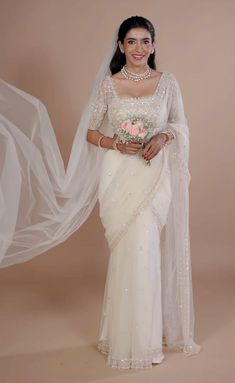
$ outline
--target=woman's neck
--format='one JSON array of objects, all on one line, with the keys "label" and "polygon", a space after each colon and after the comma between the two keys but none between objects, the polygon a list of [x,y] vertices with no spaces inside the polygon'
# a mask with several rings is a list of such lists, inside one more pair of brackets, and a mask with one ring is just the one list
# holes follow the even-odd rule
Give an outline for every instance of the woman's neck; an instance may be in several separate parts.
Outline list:
[{"label": "woman's neck", "polygon": [[136,74],[140,74],[145,72],[148,68],[148,66],[149,65],[145,64],[141,66],[136,66],[132,64],[128,63],[126,63],[126,66],[127,70]]}]

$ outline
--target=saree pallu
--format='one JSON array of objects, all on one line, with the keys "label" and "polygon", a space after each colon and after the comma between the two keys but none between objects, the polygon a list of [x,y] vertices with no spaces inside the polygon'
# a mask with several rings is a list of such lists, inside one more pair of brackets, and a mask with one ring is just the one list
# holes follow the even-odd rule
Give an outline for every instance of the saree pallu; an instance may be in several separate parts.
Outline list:
[{"label": "saree pallu", "polygon": [[151,161],[151,166],[146,166],[145,161],[138,156],[123,155],[118,152],[110,151],[106,153],[102,167],[99,188],[100,215],[110,250],[110,257],[104,295],[103,307],[98,346],[99,350],[108,355],[107,362],[111,367],[126,368],[149,368],[154,363],[159,363],[165,358],[162,349],[163,326],[162,313],[161,262],[160,235],[166,220],[171,198],[170,175],[168,165],[168,151],[164,148]]}]

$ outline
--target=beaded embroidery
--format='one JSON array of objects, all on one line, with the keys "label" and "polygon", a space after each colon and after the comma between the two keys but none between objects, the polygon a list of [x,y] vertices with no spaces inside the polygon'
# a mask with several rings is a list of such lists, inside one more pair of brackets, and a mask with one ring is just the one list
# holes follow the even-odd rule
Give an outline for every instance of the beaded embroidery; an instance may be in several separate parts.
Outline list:
[{"label": "beaded embroidery", "polygon": [[149,124],[154,126],[154,128],[149,138],[150,138],[162,130],[163,130],[162,123],[160,117],[162,101],[166,93],[166,88],[171,82],[171,73],[167,72],[163,72],[153,95],[140,97],[120,97],[115,88],[111,75],[107,75],[99,88],[96,100],[93,104],[90,122],[89,129],[94,130],[98,130],[102,124],[106,112],[114,134],[123,120],[131,118],[133,115],[137,116],[141,119],[145,119],[149,121]]},{"label": "beaded embroidery", "polygon": [[155,363],[161,363],[164,359],[164,355],[161,348],[159,348],[152,350],[148,350],[146,353],[146,358],[144,359],[135,359],[127,358],[123,359],[115,358],[112,354],[112,350],[107,340],[100,340],[98,343],[97,348],[101,353],[107,355],[107,365],[114,368],[128,369],[131,368],[152,368],[152,364]]},{"label": "beaded embroidery", "polygon": [[[177,166],[177,170],[179,175],[179,184],[185,185],[185,180],[189,182],[190,178],[187,163],[187,157],[188,139],[183,126],[186,123],[181,98],[177,95],[178,90],[174,77],[169,72],[164,72],[156,92],[153,96],[147,96],[138,98],[130,97],[119,97],[113,86],[111,76],[107,75],[99,91],[98,97],[93,110],[91,124],[91,129],[99,129],[105,114],[107,113],[113,132],[115,132],[120,121],[138,113],[147,118],[154,123],[153,135],[166,128],[167,123],[171,124],[172,131],[175,133],[175,140],[171,145],[171,172],[174,173],[174,166]],[[200,347],[193,340],[193,330],[191,318],[191,313],[192,307],[190,299],[191,290],[191,272],[190,249],[188,226],[186,222],[184,237],[179,239],[184,241],[184,248],[177,260],[177,289],[179,292],[179,297],[178,308],[182,326],[182,335],[181,342],[178,346],[182,349],[186,356],[192,355],[200,351]],[[115,358],[106,341],[100,341],[97,348],[102,352],[108,355],[107,361],[112,367],[125,368],[143,368],[152,366],[152,354],[144,360],[122,359]],[[154,195],[155,189],[152,184],[152,188],[147,191],[146,198],[138,207],[137,211],[133,215],[130,221],[124,223],[117,236],[112,240],[111,249],[113,249],[124,234],[125,236],[126,226],[131,224],[136,214],[140,214],[145,204],[149,202]],[[173,335],[179,330],[174,325],[174,320],[168,318],[173,327],[169,331],[169,326],[167,326],[168,334],[168,339],[172,338],[175,343]],[[178,149],[178,133],[181,132],[181,125],[183,134],[179,133],[182,145],[180,153]],[[158,219],[159,228],[162,228],[162,222]],[[165,112],[169,109],[169,115]],[[108,186],[106,192],[110,191]],[[161,358],[161,354],[156,354]],[[118,180],[118,171],[116,177]],[[121,161],[122,155],[119,156]]]}]

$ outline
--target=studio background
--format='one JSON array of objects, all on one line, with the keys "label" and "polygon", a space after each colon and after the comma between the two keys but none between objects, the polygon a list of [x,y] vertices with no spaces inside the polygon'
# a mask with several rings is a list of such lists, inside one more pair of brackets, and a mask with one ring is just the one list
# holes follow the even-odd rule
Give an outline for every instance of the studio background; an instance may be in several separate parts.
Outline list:
[{"label": "studio background", "polygon": [[0,310],[1,332],[0,368],[4,383],[29,381],[38,382],[75,382],[97,381],[138,382],[146,376],[151,382],[157,379],[166,382],[177,373],[177,381],[195,381],[202,377],[210,381],[217,382],[226,377],[227,382],[231,381],[232,361],[229,356],[233,354],[232,341],[235,308],[230,305],[234,295],[234,226],[235,212],[234,193],[235,189],[234,162],[235,157],[234,102],[235,97],[234,74],[235,61],[234,44],[235,26],[234,22],[235,8],[234,1],[151,0],[147,1],[69,0],[0,0],[0,78],[39,98],[46,106],[54,128],[65,164],[67,165],[72,143],[81,113],[85,105],[97,71],[114,33],[122,20],[133,15],[140,15],[150,19],[156,27],[156,53],[158,70],[172,72],[180,83],[190,131],[190,221],[194,295],[196,319],[195,338],[204,350],[196,357],[185,359],[180,355],[167,354],[167,362],[150,371],[125,373],[105,367],[104,360],[95,350],[108,258],[108,250],[98,213],[98,206],[80,230],[64,243],[27,263],[0,270]]}]

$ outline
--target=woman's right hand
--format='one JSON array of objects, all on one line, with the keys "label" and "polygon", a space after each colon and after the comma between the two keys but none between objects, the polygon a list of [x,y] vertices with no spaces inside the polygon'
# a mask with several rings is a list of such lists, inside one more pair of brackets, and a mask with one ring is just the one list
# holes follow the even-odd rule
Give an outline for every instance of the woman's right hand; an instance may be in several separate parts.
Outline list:
[{"label": "woman's right hand", "polygon": [[128,143],[118,143],[117,146],[118,150],[123,154],[128,154],[132,155],[137,154],[142,147],[142,145],[141,143],[137,143],[132,142]]},{"label": "woman's right hand", "polygon": [[[123,154],[127,154],[134,155],[138,153],[138,152],[142,147],[142,143],[136,142],[129,142],[123,143],[119,142],[118,144],[117,142],[117,149]],[[114,141],[116,139],[117,135],[115,135],[114,137]]]}]

